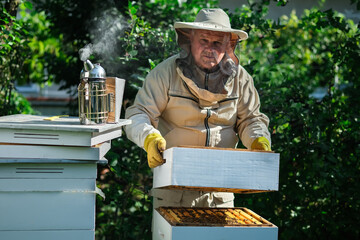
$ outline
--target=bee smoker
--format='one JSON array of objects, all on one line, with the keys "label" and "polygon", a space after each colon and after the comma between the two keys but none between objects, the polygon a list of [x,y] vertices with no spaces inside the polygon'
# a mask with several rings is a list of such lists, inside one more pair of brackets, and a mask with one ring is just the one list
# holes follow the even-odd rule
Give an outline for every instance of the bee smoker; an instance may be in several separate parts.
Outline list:
[{"label": "bee smoker", "polygon": [[80,74],[80,83],[78,87],[78,95],[79,115],[80,123],[84,125],[99,124],[106,124],[108,117],[108,113],[113,110],[111,102],[112,95],[107,93],[106,84],[106,74],[104,69],[98,64],[92,64],[89,59],[84,62],[84,67]]}]

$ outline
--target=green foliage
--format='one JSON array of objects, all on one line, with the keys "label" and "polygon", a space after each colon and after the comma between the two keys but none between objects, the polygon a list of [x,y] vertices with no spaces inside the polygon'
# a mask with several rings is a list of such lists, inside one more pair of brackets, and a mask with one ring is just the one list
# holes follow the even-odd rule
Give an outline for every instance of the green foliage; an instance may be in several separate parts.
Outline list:
[{"label": "green foliage", "polygon": [[[360,35],[358,26],[331,10],[323,12],[316,9],[308,10],[300,19],[293,14],[276,21],[266,19],[268,0],[252,1],[230,15],[233,28],[243,29],[249,33],[249,39],[240,43],[237,51],[241,63],[253,77],[262,101],[262,111],[270,117],[270,127],[274,152],[280,152],[280,190],[276,192],[236,196],[236,205],[250,208],[279,226],[279,239],[334,239],[345,238],[358,239],[360,234],[355,224],[360,221],[358,213],[360,209],[359,182],[360,129],[358,105],[360,100],[359,89]],[[16,80],[45,82],[49,79],[56,80],[66,79],[66,87],[78,84],[78,76],[82,66],[77,52],[87,44],[104,41],[103,37],[114,40],[111,51],[104,54],[95,51],[90,60],[101,62],[109,75],[121,77],[127,80],[123,106],[131,104],[147,73],[160,62],[178,51],[173,25],[174,21],[192,21],[200,8],[218,6],[215,1],[196,0],[187,1],[180,6],[178,0],[132,1],[112,1],[79,0],[75,1],[52,0],[34,0],[36,10],[28,3],[24,3],[33,13],[24,16],[22,21],[15,20],[3,8],[0,23],[1,30],[6,34],[0,34],[0,78],[8,80],[1,90],[1,99],[9,99],[12,81]],[[99,167],[98,187],[106,194],[106,199],[97,198],[96,239],[152,239],[150,234],[152,208],[149,192],[151,186],[152,174],[146,163],[146,153],[123,136],[112,142],[111,151],[106,155],[109,165]],[[13,109],[21,105],[21,100],[13,100]],[[18,111],[29,111],[28,106],[25,102]],[[276,1],[279,6],[285,5],[288,0]],[[359,0],[351,0],[351,3],[359,5]],[[113,35],[106,34],[116,27]],[[44,78],[45,68],[49,74]]]},{"label": "green foliage", "polygon": [[0,99],[0,115],[5,115],[17,113],[34,113],[26,99],[18,95],[13,83],[24,84],[33,82],[43,84],[46,82],[50,85],[54,80],[60,81],[59,76],[55,80],[55,75],[52,70],[56,61],[66,61],[66,56],[60,51],[61,40],[61,36],[51,36],[49,29],[53,26],[46,18],[44,12],[38,13],[34,11],[31,2],[23,2],[19,7],[22,18],[18,19],[10,15],[4,7],[1,7],[0,26],[2,34],[0,36],[0,79],[1,95],[5,97]]},{"label": "green foliage", "polygon": [[[265,19],[266,12],[266,0],[262,3],[245,6],[234,14],[230,14],[233,27],[248,30],[250,38],[240,44],[239,54],[241,63],[253,76],[262,100],[262,111],[270,116],[273,145],[274,150],[281,153],[280,192],[250,195],[237,195],[236,205],[249,207],[272,221],[280,228],[280,239],[310,239],[326,237],[336,239],[342,236],[358,237],[359,233],[351,223],[359,220],[355,212],[359,210],[357,187],[359,166],[356,157],[359,153],[359,136],[358,111],[354,108],[360,99],[357,95],[358,83],[358,70],[355,65],[359,60],[359,32],[356,25],[331,11],[323,12],[315,9],[308,11],[300,20],[293,14],[289,19],[285,18],[278,22]],[[169,23],[165,20],[158,22],[159,28],[152,28],[151,22],[155,17],[140,18],[136,15],[142,11],[141,5],[129,4],[130,26],[124,37],[124,47],[128,51],[123,60],[125,65],[137,66],[138,73],[129,78],[133,88],[138,88],[147,72],[158,63],[178,50],[174,43],[175,36],[172,28],[166,28]],[[148,205],[142,209],[150,227],[149,211],[144,210],[151,205],[142,185],[139,185]],[[182,21],[192,21],[194,16],[188,12],[187,16],[181,13]],[[325,96],[315,97],[314,92],[322,89]],[[172,22],[178,20],[175,14]],[[126,219],[131,219],[133,215],[128,215]],[[146,161],[144,156],[140,162]]]},{"label": "green foliage", "polygon": [[112,141],[112,149],[105,157],[110,160],[108,166],[99,167],[99,173],[98,186],[106,195],[105,201],[99,197],[97,201],[97,227],[96,231],[97,239],[151,239],[150,227],[152,206],[148,193],[151,187],[152,179],[150,170],[147,166],[146,157],[143,150],[139,148],[125,138],[119,138]]},{"label": "green foliage", "polygon": [[[241,44],[241,62],[253,76],[262,101],[262,109],[271,119],[270,128],[272,132],[273,149],[281,154],[280,179],[280,191],[276,193],[260,194],[245,196],[238,196],[237,204],[247,206],[269,219],[279,227],[279,235],[281,239],[322,239],[359,238],[360,232],[354,225],[360,218],[356,213],[360,207],[359,182],[360,165],[358,159],[360,148],[359,110],[355,107],[359,104],[359,69],[357,65],[360,60],[359,29],[352,21],[348,21],[341,15],[335,13],[331,10],[324,12],[315,9],[307,10],[300,20],[293,13],[289,18],[283,17],[279,23],[264,20],[258,21],[262,17],[252,15],[255,10],[250,8],[241,8],[232,18],[241,17],[233,23],[250,30],[250,38]],[[320,96],[315,95],[316,90],[322,92]],[[267,12],[263,7],[260,12]]]},{"label": "green foliage", "polygon": [[31,11],[30,13],[26,12],[25,5],[21,5],[20,8],[21,20],[24,30],[28,32],[26,46],[27,50],[30,54],[23,58],[23,67],[21,70],[21,74],[22,78],[17,78],[18,83],[33,82],[37,82],[41,84],[45,83],[50,84],[53,82],[59,82],[61,79],[61,75],[55,75],[53,68],[55,59],[58,61],[67,61],[66,56],[61,50],[63,38],[61,34],[55,36],[51,35],[50,30],[53,26],[49,19],[48,20],[44,12],[39,12]]},{"label": "green foliage", "polygon": [[[23,99],[18,98],[14,93],[14,87],[12,81],[14,79],[13,76],[17,74],[18,70],[19,62],[18,58],[19,53],[18,49],[26,42],[22,39],[27,33],[22,29],[22,25],[16,21],[14,17],[8,13],[6,9],[1,5],[0,20],[0,27],[1,31],[0,38],[0,96],[1,94],[0,103],[0,116],[13,113],[17,113],[22,112],[22,108],[27,109],[24,111],[29,111],[28,104],[24,103]],[[15,101],[21,102],[22,104],[15,105]]]}]

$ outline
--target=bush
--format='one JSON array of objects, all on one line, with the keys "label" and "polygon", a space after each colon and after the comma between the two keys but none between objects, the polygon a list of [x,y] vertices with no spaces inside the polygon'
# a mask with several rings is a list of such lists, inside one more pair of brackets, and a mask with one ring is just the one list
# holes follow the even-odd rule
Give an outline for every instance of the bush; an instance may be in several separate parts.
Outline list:
[{"label": "bush", "polygon": [[[284,17],[277,22],[264,18],[270,0],[264,0],[246,5],[230,15],[233,28],[243,29],[249,33],[250,38],[239,44],[238,53],[241,63],[253,77],[261,98],[262,106],[261,110],[269,116],[272,136],[273,150],[280,153],[280,188],[278,192],[244,195],[236,195],[236,206],[248,207],[278,226],[280,239],[332,239],[349,238],[358,239],[360,234],[355,224],[360,220],[358,215],[360,202],[359,190],[360,118],[358,109],[360,97],[359,92],[360,61],[359,28],[343,16],[332,11],[309,10],[299,19],[293,14],[288,18]],[[51,76],[61,77],[67,81],[67,86],[78,84],[78,74],[82,68],[77,52],[88,43],[96,40],[102,30],[115,25],[113,51],[105,56],[95,53],[90,59],[101,62],[105,69],[110,69],[111,75],[127,79],[124,101],[125,107],[131,104],[147,73],[161,61],[178,51],[175,34],[172,24],[176,21],[193,21],[198,10],[204,7],[216,7],[218,3],[211,1],[187,1],[180,6],[177,0],[135,1],[126,4],[122,1],[104,1],[100,4],[94,0],[68,1],[65,7],[62,0],[34,0],[38,11],[44,10],[38,18],[47,20],[50,27],[44,27],[45,35],[39,41],[46,42],[46,36],[54,37],[63,41],[55,41],[56,51],[49,49],[48,54],[38,54],[38,62],[46,64]],[[152,208],[149,192],[153,175],[147,165],[145,152],[126,139],[125,135],[113,141],[111,150],[106,156],[109,161],[108,166],[99,166],[98,186],[107,196],[105,200],[97,199],[96,239],[151,239],[151,215]],[[3,28],[10,17],[5,13],[1,18],[0,24],[6,35],[0,35],[1,67],[11,81],[10,66],[21,66],[17,63],[10,65],[7,54],[15,53],[22,57],[21,47],[27,46],[37,53],[43,48],[36,38],[30,46],[31,39],[24,30],[31,29],[31,24],[24,28],[14,22],[12,30]],[[101,17],[105,25],[94,27]],[[114,24],[114,18],[120,18],[121,25]],[[288,1],[282,0],[277,3],[283,6]],[[104,16],[94,10],[100,10]],[[52,54],[60,51],[61,55]],[[3,89],[10,89],[7,84]],[[9,99],[6,94],[2,99]],[[351,0],[359,5],[359,1]]]},{"label": "bush", "polygon": [[[234,14],[230,14],[233,27],[248,30],[250,38],[240,44],[239,53],[241,57],[240,62],[253,76],[262,100],[262,111],[271,118],[270,129],[272,133],[273,149],[281,154],[280,179],[280,192],[236,196],[236,205],[248,207],[270,220],[279,227],[280,239],[326,238],[335,239],[343,237],[359,238],[359,231],[351,224],[360,220],[355,213],[359,210],[358,175],[359,165],[356,157],[359,153],[359,114],[356,107],[358,102],[359,70],[356,65],[359,60],[359,31],[356,25],[342,16],[330,10],[325,12],[314,9],[308,11],[299,19],[293,14],[288,18],[283,17],[279,23],[264,18],[267,10],[262,4],[254,4],[240,9]],[[118,171],[120,179],[128,179],[128,173],[135,182],[109,187],[122,191],[111,194],[114,199],[122,199],[126,194],[122,189],[132,189],[131,197],[132,201],[125,200],[114,205],[119,208],[127,206],[128,211],[116,211],[118,217],[123,218],[121,224],[111,223],[120,230],[114,234],[122,239],[131,239],[150,238],[150,226],[151,204],[146,192],[150,188],[151,174],[147,169],[144,152],[133,146],[123,138],[119,140],[127,150],[116,158],[116,166],[127,167],[124,171]],[[152,28],[150,22],[132,15],[132,32],[125,37],[126,46],[133,66],[138,63],[136,79],[129,77],[130,86],[140,87],[143,78],[150,69],[177,49],[174,42],[173,28]],[[130,14],[135,14],[142,9],[138,6],[130,6]],[[156,51],[152,46],[160,46],[160,51]],[[136,227],[132,225],[133,219],[138,223]],[[142,224],[146,224],[148,228],[144,231]],[[146,60],[151,63],[146,68]],[[115,163],[110,159],[110,165]],[[315,95],[318,90],[320,95]]]},{"label": "bush", "polygon": [[270,220],[279,227],[279,239],[324,239],[359,238],[359,230],[352,224],[360,220],[357,214],[360,206],[359,183],[359,173],[360,165],[358,159],[360,149],[359,112],[356,107],[360,100],[359,89],[359,77],[360,69],[356,66],[360,60],[359,29],[353,22],[345,19],[345,17],[330,10],[323,12],[316,9],[308,10],[299,20],[293,13],[289,18],[283,17],[277,25],[274,21],[265,20],[258,13],[266,13],[262,7],[259,11],[249,8],[242,8],[232,17],[236,25],[249,30],[251,37],[241,45],[243,56],[241,60],[245,67],[253,76],[262,101],[262,110],[271,118],[270,127],[272,134],[273,150],[280,153],[280,192],[246,196],[238,196],[237,203],[249,207]]}]

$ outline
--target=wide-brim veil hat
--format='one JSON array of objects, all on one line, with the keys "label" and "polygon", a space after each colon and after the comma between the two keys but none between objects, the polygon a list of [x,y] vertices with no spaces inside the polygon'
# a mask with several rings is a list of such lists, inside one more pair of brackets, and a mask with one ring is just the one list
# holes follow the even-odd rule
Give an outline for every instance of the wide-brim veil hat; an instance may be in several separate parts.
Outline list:
[{"label": "wide-brim veil hat", "polygon": [[248,34],[244,31],[232,28],[230,22],[229,16],[220,8],[216,8],[210,9],[211,8],[206,8],[199,11],[194,22],[177,22],[173,25],[178,35],[180,33],[187,35],[190,29],[197,29],[214,31],[223,32],[228,32],[232,34],[231,40],[245,40],[248,38]]},{"label": "wide-brim veil hat", "polygon": [[192,29],[196,29],[214,31],[221,32],[230,33],[230,43],[232,51],[226,52],[237,65],[239,62],[238,58],[235,54],[235,49],[239,41],[248,39],[248,34],[244,31],[232,28],[230,22],[229,16],[220,8],[206,8],[199,11],[194,22],[177,22],[173,25],[176,31],[176,38],[178,45],[188,53],[190,52],[190,33]]}]

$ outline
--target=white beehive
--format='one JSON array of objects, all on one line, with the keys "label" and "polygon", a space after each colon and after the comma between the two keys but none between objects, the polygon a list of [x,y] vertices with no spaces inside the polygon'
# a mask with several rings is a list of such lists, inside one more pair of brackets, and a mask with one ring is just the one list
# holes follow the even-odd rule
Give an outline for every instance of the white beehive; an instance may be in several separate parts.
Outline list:
[{"label": "white beehive", "polygon": [[279,167],[279,154],[270,152],[258,151],[248,151],[232,149],[200,148],[186,147],[175,147],[165,150],[163,154],[166,163],[154,169],[154,177],[153,188],[179,189],[190,190],[215,191],[241,193],[271,191],[278,191]]},{"label": "white beehive", "polygon": [[98,191],[96,187],[97,164],[108,161],[103,157],[110,148],[111,139],[121,136],[122,126],[131,123],[127,120],[121,120],[117,123],[100,125],[80,125],[78,118],[61,118],[54,121],[46,121],[44,116],[18,115],[0,117],[0,239],[13,240],[61,240],[65,239],[74,240],[93,240],[95,235],[95,202]]},{"label": "white beehive", "polygon": [[93,232],[95,227],[95,209],[94,205],[95,201],[96,186],[95,182],[97,173],[96,168],[96,164],[90,162],[54,163],[47,163],[44,160],[40,163],[22,163],[19,161],[16,163],[0,163],[0,213],[0,239],[7,239],[2,237],[3,231],[66,230],[85,230]]},{"label": "white beehive", "polygon": [[131,120],[120,119],[117,123],[98,125],[81,125],[78,117],[62,118],[55,119],[54,121],[45,121],[46,116],[24,115],[19,114],[17,115],[13,115],[0,117],[0,143],[11,143],[45,145],[70,146],[85,146],[90,147],[121,136],[122,132],[122,126],[130,124]]},{"label": "white beehive", "polygon": [[[166,162],[162,165],[154,169],[154,176],[153,187],[163,189],[189,190],[242,193],[252,193],[278,190],[279,168],[279,153],[230,149],[187,147],[173,147],[163,152],[163,156]],[[241,208],[230,208],[226,209],[207,208],[203,209],[195,208],[171,208],[161,207],[154,210],[154,217],[153,240],[180,240],[184,239],[191,240],[205,239],[210,240],[230,240],[234,239],[259,240],[277,240],[278,228],[249,209]]]},{"label": "white beehive", "polygon": [[153,240],[196,240],[200,239],[213,240],[231,240],[235,239],[244,240],[277,240],[278,228],[274,225],[248,209],[244,208],[232,208],[228,209],[224,208],[181,208],[163,207],[154,211],[154,217]]}]

